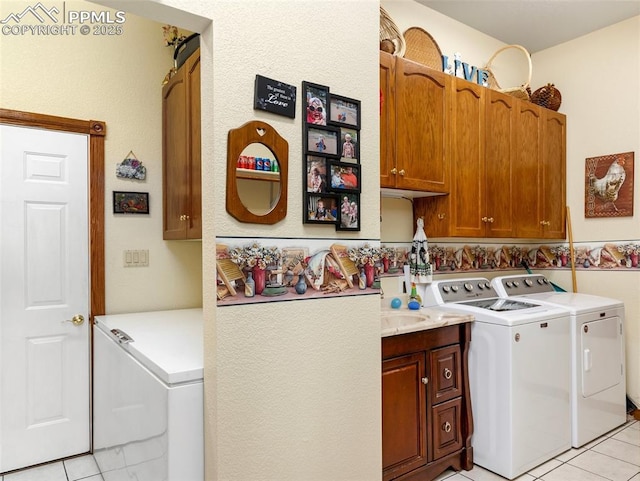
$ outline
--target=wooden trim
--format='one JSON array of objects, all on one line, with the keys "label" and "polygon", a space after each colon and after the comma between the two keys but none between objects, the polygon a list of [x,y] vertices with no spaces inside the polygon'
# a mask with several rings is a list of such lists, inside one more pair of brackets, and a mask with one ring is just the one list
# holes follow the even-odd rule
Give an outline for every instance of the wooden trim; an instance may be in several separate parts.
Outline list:
[{"label": "wooden trim", "polygon": [[93,323],[93,316],[105,314],[105,257],[104,250],[105,246],[104,237],[104,171],[106,122],[92,120],[88,121],[6,109],[0,108],[0,123],[62,131],[80,133],[89,135],[89,187],[90,283],[90,316]]}]

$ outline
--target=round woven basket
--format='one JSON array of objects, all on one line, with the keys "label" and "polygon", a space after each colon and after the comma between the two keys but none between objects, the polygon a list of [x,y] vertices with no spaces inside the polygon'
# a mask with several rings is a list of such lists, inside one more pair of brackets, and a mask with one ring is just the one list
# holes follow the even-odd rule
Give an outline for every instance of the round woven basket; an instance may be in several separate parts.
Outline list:
[{"label": "round woven basket", "polygon": [[[531,57],[528,51],[522,45],[508,45],[496,51],[488,61],[484,68],[489,73],[487,81],[489,88],[505,93],[524,100],[530,100],[530,85],[532,74],[532,66]],[[528,75],[526,81],[521,85],[517,87],[503,88],[500,86],[492,70],[491,69],[492,63],[498,55],[498,54],[509,49],[517,49],[526,55],[526,58],[528,62]]]},{"label": "round woven basket", "polygon": [[431,68],[442,71],[442,56],[441,51],[438,45],[431,35],[420,27],[411,27],[404,32],[404,36],[406,44],[406,49],[404,54],[404,58],[415,61]]},{"label": "round woven basket", "polygon": [[404,55],[406,47],[406,43],[404,38],[397,26],[388,13],[381,5],[380,8],[380,45],[381,49],[400,57]]},{"label": "round woven basket", "polygon": [[551,83],[549,83],[545,86],[541,87],[533,92],[531,95],[531,102],[551,110],[558,111],[561,104],[562,99],[560,91]]}]

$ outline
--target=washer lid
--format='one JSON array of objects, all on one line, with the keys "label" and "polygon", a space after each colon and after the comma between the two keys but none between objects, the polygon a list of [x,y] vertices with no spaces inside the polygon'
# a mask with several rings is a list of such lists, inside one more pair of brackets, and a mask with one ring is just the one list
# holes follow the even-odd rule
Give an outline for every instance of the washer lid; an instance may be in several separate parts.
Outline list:
[{"label": "washer lid", "polygon": [[539,304],[535,304],[526,302],[524,300],[508,298],[492,298],[488,299],[480,299],[478,300],[461,302],[460,304],[463,304],[496,312],[515,311],[539,307]]},{"label": "washer lid", "polygon": [[105,332],[126,351],[167,384],[201,381],[203,377],[203,320],[201,308],[98,316],[95,317],[95,326]]}]

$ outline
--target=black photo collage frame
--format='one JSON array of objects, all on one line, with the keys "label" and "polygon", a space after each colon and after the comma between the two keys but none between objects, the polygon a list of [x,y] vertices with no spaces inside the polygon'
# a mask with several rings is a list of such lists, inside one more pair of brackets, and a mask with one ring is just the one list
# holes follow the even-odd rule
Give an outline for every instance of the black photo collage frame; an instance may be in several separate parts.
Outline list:
[{"label": "black photo collage frame", "polygon": [[361,104],[358,100],[330,93],[329,87],[309,82],[302,81],[303,98],[302,96],[303,119],[302,148],[304,157],[303,168],[303,178],[304,206],[303,223],[314,224],[331,224],[339,231],[360,231],[361,164],[360,159],[360,148]]}]

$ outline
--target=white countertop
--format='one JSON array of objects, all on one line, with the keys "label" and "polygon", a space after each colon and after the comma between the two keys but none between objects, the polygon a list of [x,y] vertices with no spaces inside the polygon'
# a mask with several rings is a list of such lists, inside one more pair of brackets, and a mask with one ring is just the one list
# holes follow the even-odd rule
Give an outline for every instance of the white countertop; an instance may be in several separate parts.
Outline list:
[{"label": "white countertop", "polygon": [[460,313],[456,313],[440,310],[436,307],[424,308],[417,310],[411,310],[406,307],[395,309],[384,307],[381,310],[381,337],[385,337],[419,331],[454,325],[474,321],[474,316],[470,314]]}]

